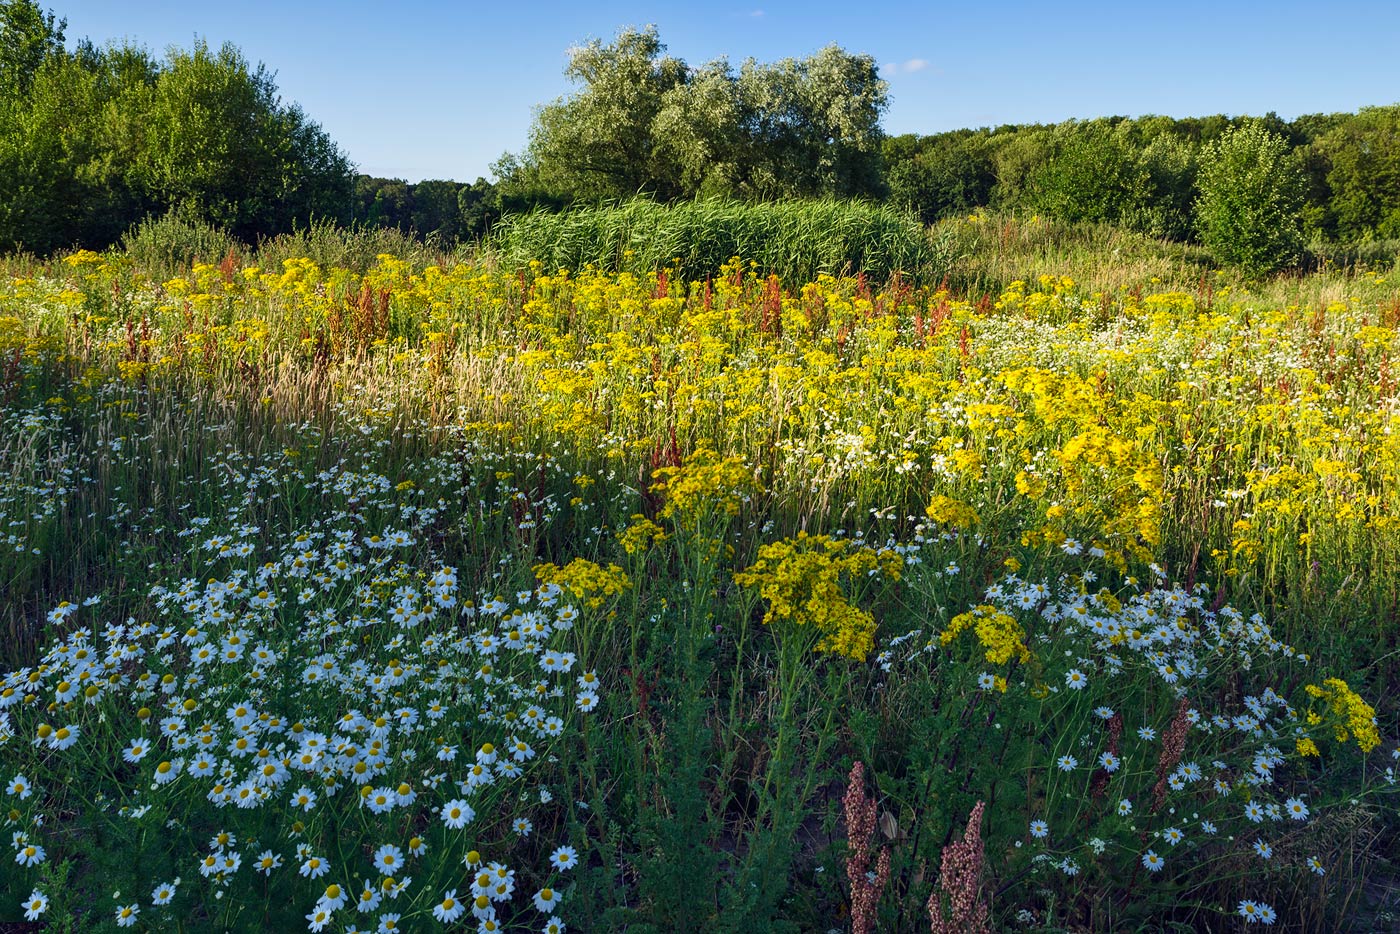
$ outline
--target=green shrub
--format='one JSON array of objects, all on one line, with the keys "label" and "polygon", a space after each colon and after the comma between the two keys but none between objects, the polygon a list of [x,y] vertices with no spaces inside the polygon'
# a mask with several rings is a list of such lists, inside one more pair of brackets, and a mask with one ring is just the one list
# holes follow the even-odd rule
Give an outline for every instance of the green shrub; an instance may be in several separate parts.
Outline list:
[{"label": "green shrub", "polygon": [[162,281],[184,275],[195,262],[219,263],[237,243],[226,231],[179,210],[172,210],[164,215],[150,216],[131,227],[121,240],[119,246],[138,266]]},{"label": "green shrub", "polygon": [[1146,200],[1146,186],[1136,153],[1128,141],[1106,124],[1097,122],[1085,125],[1067,124],[1056,129],[1046,158],[1030,176],[1030,202],[1037,209],[1065,221],[1118,222],[1125,218],[1135,204]]},{"label": "green shrub", "polygon": [[1146,195],[1124,215],[1129,227],[1154,237],[1179,241],[1189,240],[1192,232],[1192,208],[1195,195],[1198,154],[1194,143],[1166,133],[1153,139],[1137,156]]},{"label": "green shrub", "polygon": [[1248,275],[1261,275],[1296,263],[1301,255],[1303,240],[1300,217],[1303,198],[1303,179],[1282,138],[1255,123],[1234,129],[1204,148],[1198,184],[1200,192],[1195,208],[1197,228],[1203,242],[1221,262],[1238,267]]}]

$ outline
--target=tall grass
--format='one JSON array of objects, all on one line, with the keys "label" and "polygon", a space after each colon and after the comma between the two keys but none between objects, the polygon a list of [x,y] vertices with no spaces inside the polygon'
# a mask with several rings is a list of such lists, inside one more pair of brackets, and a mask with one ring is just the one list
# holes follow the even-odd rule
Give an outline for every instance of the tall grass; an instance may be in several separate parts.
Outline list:
[{"label": "tall grass", "polygon": [[161,281],[186,275],[196,263],[219,264],[232,252],[264,268],[281,269],[284,259],[311,259],[324,268],[339,267],[361,275],[373,266],[380,255],[391,254],[420,267],[432,263],[450,265],[465,255],[465,247],[456,247],[431,236],[425,240],[392,227],[346,226],[323,218],[287,233],[260,238],[256,244],[243,243],[223,229],[173,211],[161,216],[152,216],[132,227],[121,239],[118,249],[144,272]]},{"label": "tall grass", "polygon": [[162,282],[186,273],[195,262],[218,263],[239,245],[228,232],[200,220],[188,218],[175,211],[159,216],[152,215],[132,227],[120,240],[119,249],[134,261],[135,265]]},{"label": "tall grass", "polygon": [[1311,271],[1353,268],[1386,270],[1394,267],[1400,260],[1400,239],[1393,238],[1345,244],[1322,242],[1310,243],[1305,251],[1304,264]]},{"label": "tall grass", "polygon": [[821,274],[863,273],[882,280],[897,271],[919,278],[937,278],[945,272],[943,259],[915,217],[885,205],[829,199],[750,204],[712,199],[665,206],[643,199],[558,213],[537,212],[506,217],[498,226],[492,243],[504,266],[521,268],[536,260],[547,271],[593,266],[601,270],[645,272],[678,264],[683,278],[704,279],[735,255],[757,264],[760,274],[775,274],[786,281],[811,281]]},{"label": "tall grass", "polygon": [[260,239],[256,247],[255,260],[262,268],[279,269],[285,259],[310,258],[323,268],[342,267],[361,275],[375,264],[379,255],[389,254],[408,261],[418,267],[432,263],[444,265],[454,262],[456,248],[432,236],[422,239],[393,227],[384,228],[356,225],[344,226],[329,220],[314,220],[307,226],[288,233]]},{"label": "tall grass", "polygon": [[1114,294],[1149,283],[1193,291],[1204,278],[1216,275],[1208,253],[1198,246],[1162,240],[1112,225],[1086,222],[1072,223],[1043,218],[978,212],[972,216],[946,219],[933,226],[934,235],[947,241],[951,256],[947,285],[954,293],[975,298],[985,294],[994,297],[1016,280],[1029,281],[1042,274],[1069,276],[1089,290]]},{"label": "tall grass", "polygon": [[954,295],[977,301],[985,296],[993,300],[1017,281],[1033,283],[1042,275],[1070,277],[1081,291],[1111,301],[1128,293],[1181,292],[1192,296],[1208,310],[1227,293],[1246,290],[1264,306],[1301,308],[1310,313],[1355,294],[1356,282],[1372,273],[1392,268],[1400,251],[1400,241],[1378,241],[1345,247],[1320,243],[1311,245],[1303,267],[1263,279],[1251,279],[1232,269],[1220,267],[1202,246],[1156,238],[1110,224],[1062,221],[1035,216],[983,212],[940,221],[930,229],[931,240],[943,244],[948,254],[948,274],[943,283]]}]

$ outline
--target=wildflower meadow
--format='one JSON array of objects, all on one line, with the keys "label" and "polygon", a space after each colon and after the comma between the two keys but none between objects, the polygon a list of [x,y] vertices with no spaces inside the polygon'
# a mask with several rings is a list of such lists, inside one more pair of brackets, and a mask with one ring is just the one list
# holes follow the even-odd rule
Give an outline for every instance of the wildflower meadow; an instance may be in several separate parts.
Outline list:
[{"label": "wildflower meadow", "polygon": [[280,244],[161,264],[122,250],[3,260],[0,301],[0,804],[9,849],[0,869],[0,921],[41,921],[54,931],[978,931],[1385,930],[1396,924],[1400,514],[1400,278],[1360,266],[1256,281],[1176,259],[1006,252],[1051,241],[1044,220],[976,215],[951,220],[917,249],[943,268],[873,272],[736,257],[707,272],[677,258],[559,268],[521,252],[400,253],[333,262]]}]

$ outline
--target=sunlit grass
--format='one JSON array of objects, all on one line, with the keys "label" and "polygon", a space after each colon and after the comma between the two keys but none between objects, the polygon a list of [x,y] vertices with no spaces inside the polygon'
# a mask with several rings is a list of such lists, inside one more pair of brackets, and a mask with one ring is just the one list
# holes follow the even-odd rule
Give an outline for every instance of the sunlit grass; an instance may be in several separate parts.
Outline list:
[{"label": "sunlit grass", "polygon": [[[36,886],[55,916],[113,925],[133,902],[151,926],[316,926],[318,905],[343,925],[440,928],[447,896],[512,930],[539,930],[562,891],[559,917],[582,930],[729,924],[838,927],[846,896],[832,789],[859,758],[880,792],[895,880],[877,905],[885,930],[920,928],[943,842],[981,799],[994,915],[1107,929],[1152,918],[1217,924],[1243,900],[1265,902],[1299,925],[1355,911],[1388,817],[1400,511],[1392,352],[1400,317],[1393,279],[1359,270],[1252,285],[1202,269],[1197,257],[1134,239],[1131,259],[1094,268],[1089,244],[1029,221],[962,219],[940,241],[976,254],[946,279],[770,275],[775,259],[735,260],[695,278],[664,257],[624,272],[515,263],[502,251],[472,263],[386,255],[354,270],[269,251],[156,275],[128,255],[80,253],[52,265],[16,259],[0,285],[0,578],[7,677],[0,763],[38,791],[6,798],[17,851],[44,846],[0,874],[7,913]],[[279,777],[258,778],[233,744],[249,722],[229,710],[243,702],[266,717],[251,732]],[[512,891],[493,897],[463,862],[472,851],[516,874]],[[397,846],[414,882],[398,891],[369,860]],[[355,747],[321,754],[292,782],[305,733]],[[502,773],[483,743],[504,749],[528,732],[519,776]],[[328,877],[357,897],[371,885],[372,913],[329,904]],[[205,734],[218,751],[208,776],[190,772],[192,747]],[[134,886],[182,878],[172,909]],[[476,819],[451,831],[441,810],[460,798]],[[328,856],[334,877],[298,875],[307,855]],[[464,771],[482,757],[498,782],[478,788]],[[313,813],[293,800],[302,780],[322,801]],[[548,857],[567,845],[581,864],[561,871]],[[238,868],[198,866],[237,853]]]}]

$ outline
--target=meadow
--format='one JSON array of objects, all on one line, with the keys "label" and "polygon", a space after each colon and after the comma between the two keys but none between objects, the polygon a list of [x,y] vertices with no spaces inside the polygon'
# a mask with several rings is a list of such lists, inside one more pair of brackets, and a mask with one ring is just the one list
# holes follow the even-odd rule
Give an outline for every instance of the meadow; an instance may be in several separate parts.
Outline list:
[{"label": "meadow", "polygon": [[54,930],[841,931],[1391,929],[1397,924],[1397,673],[1400,669],[1400,396],[1389,355],[1400,347],[1400,271],[1353,266],[1253,281],[1212,268],[1199,249],[1105,229],[977,212],[916,235],[878,211],[842,227],[831,204],[789,217],[792,243],[838,233],[809,252],[745,240],[764,226],[730,212],[737,257],[682,253],[704,211],[672,227],[637,207],[570,221],[579,236],[525,218],[493,247],[442,254],[380,232],[372,242],[321,228],[245,250],[207,230],[137,232],[119,250],[4,259],[0,275],[0,799],[13,854],[0,869],[0,920],[42,919]]}]

